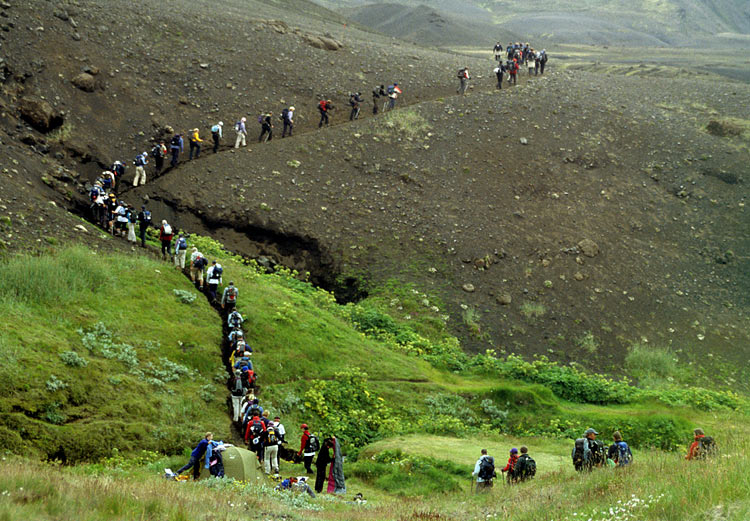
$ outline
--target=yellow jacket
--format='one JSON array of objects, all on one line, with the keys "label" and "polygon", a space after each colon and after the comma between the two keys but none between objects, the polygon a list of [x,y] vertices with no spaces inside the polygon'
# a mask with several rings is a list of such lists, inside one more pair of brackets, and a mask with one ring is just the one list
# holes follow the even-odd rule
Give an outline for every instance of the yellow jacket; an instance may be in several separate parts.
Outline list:
[{"label": "yellow jacket", "polygon": [[202,141],[199,136],[199,132],[197,130],[193,132],[190,137],[190,140],[194,142],[202,142]]}]

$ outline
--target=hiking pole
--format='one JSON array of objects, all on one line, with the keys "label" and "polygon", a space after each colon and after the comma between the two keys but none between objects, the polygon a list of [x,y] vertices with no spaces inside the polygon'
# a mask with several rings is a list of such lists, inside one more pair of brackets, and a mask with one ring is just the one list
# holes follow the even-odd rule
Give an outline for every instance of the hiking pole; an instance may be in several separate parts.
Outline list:
[{"label": "hiking pole", "polygon": [[473,493],[474,485],[474,479],[473,474],[470,479],[471,479],[471,488],[470,486],[471,493]]}]

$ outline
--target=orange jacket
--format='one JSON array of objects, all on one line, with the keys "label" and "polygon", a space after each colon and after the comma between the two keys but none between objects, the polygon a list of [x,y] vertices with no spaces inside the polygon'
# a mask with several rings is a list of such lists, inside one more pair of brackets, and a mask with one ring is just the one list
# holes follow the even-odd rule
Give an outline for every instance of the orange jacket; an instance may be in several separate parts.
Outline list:
[{"label": "orange jacket", "polygon": [[512,471],[519,457],[518,454],[514,454],[509,458],[508,463],[502,470],[502,472],[505,472]]},{"label": "orange jacket", "polygon": [[693,442],[690,446],[685,459],[690,460],[697,456],[697,452],[699,448],[700,444],[700,439],[705,437],[705,435],[696,435]]}]

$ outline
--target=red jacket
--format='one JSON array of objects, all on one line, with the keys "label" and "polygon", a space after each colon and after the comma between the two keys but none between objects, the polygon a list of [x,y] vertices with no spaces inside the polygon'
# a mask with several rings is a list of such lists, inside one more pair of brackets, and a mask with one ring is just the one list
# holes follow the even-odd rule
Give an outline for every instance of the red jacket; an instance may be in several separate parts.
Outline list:
[{"label": "red jacket", "polygon": [[515,464],[519,457],[516,453],[509,458],[508,463],[502,470],[502,472],[505,472],[512,471],[515,465]]},{"label": "red jacket", "polygon": [[697,456],[697,452],[699,448],[700,444],[700,439],[705,437],[705,435],[696,435],[694,438],[694,442],[690,446],[685,459],[690,460]]},{"label": "red jacket", "polygon": [[257,421],[261,423],[264,432],[266,430],[266,426],[264,422],[260,418],[260,417],[256,415],[248,422],[244,436],[244,440],[246,443],[250,441],[250,436],[253,424]]},{"label": "red jacket", "polygon": [[306,446],[308,440],[310,436],[309,430],[305,430],[302,435],[301,438],[301,445],[298,455],[302,455]]}]

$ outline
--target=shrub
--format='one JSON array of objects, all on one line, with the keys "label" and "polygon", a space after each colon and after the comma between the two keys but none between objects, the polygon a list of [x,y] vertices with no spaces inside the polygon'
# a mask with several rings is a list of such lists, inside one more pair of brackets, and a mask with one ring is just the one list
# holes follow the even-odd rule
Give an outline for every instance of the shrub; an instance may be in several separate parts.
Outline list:
[{"label": "shrub", "polygon": [[651,379],[665,379],[674,378],[678,373],[678,360],[671,349],[653,346],[645,346],[641,344],[634,344],[629,349],[625,359],[625,367],[632,376],[640,381]]},{"label": "shrub", "polygon": [[67,365],[73,367],[85,367],[88,365],[88,361],[84,358],[80,356],[77,352],[73,351],[66,351],[59,354],[60,359]]},{"label": "shrub", "polygon": [[68,388],[68,384],[58,378],[54,374],[49,377],[46,383],[46,387],[49,392],[54,392]]},{"label": "shrub", "polygon": [[194,302],[197,297],[196,293],[190,291],[175,289],[174,288],[173,292],[176,298],[182,303],[186,304],[190,304]]}]

